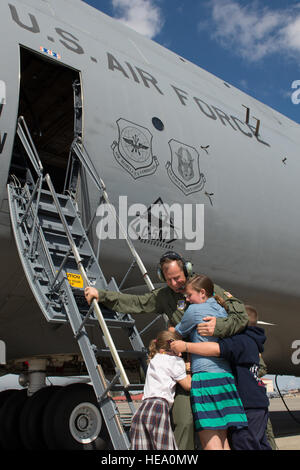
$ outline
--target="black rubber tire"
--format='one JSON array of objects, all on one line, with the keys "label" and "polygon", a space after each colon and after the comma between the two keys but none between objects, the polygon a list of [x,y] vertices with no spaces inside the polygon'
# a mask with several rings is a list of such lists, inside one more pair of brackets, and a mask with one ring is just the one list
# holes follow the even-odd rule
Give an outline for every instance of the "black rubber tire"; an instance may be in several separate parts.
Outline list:
[{"label": "black rubber tire", "polygon": [[27,388],[22,390],[17,390],[9,396],[3,405],[0,410],[0,441],[1,447],[5,450],[13,450],[22,449],[23,447],[19,431],[19,421],[21,412],[24,405],[27,399]]},{"label": "black rubber tire", "polygon": [[50,400],[45,410],[43,418],[43,433],[48,449],[57,450],[101,450],[111,448],[110,441],[103,418],[101,428],[97,438],[90,443],[84,444],[75,440],[70,430],[70,418],[74,409],[82,403],[88,402],[94,405],[98,408],[96,399],[93,388],[89,384],[78,383],[62,387]]},{"label": "black rubber tire", "polygon": [[51,398],[62,387],[58,386],[48,386],[39,390],[28,398],[22,410],[20,418],[20,435],[24,448],[28,450],[47,450],[47,446],[43,434],[43,415],[47,404]]},{"label": "black rubber tire", "polygon": [[8,389],[0,392],[0,409],[4,404],[7,399],[14,393],[17,392],[17,389]]},{"label": "black rubber tire", "polygon": [[[18,391],[15,389],[8,389],[0,392],[0,411],[1,409],[1,408],[5,403],[8,398],[14,393]],[[1,442],[0,443],[0,449],[3,449]],[[1,426],[1,421],[0,424]]]}]

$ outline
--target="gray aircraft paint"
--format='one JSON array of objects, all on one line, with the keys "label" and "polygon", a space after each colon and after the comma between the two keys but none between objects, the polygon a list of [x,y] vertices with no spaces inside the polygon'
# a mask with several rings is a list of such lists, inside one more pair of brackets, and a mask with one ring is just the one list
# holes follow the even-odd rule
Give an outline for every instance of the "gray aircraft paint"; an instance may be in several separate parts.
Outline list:
[{"label": "gray aircraft paint", "polygon": [[[18,106],[20,65],[18,48],[20,44],[37,53],[80,72],[84,109],[83,141],[108,189],[112,203],[117,204],[119,195],[127,195],[129,205],[140,201],[147,206],[160,198],[165,203],[205,203],[205,231],[204,248],[199,252],[184,252],[184,242],[177,239],[172,248],[193,260],[195,270],[209,274],[216,281],[242,299],[257,306],[262,320],[277,324],[266,328],[269,337],[265,360],[282,373],[299,374],[299,367],[291,362],[292,347],[299,330],[299,294],[296,290],[299,283],[299,204],[293,202],[299,200],[299,125],[207,72],[143,37],[82,2],[68,0],[26,1],[9,0],[0,4],[1,42],[0,56],[1,66],[0,79],[6,86],[6,101],[0,109],[0,158],[1,166],[0,237],[6,268],[1,270],[2,302],[14,293],[13,279],[16,254],[12,243],[7,206],[6,185],[14,138]],[[150,172],[138,173],[125,151],[122,155],[124,166],[115,158],[112,146],[119,138],[118,124],[121,120],[133,123],[136,130],[147,129],[152,136],[151,150],[158,163]],[[184,149],[195,148],[200,172],[205,178],[205,184],[197,192],[185,192],[168,176],[167,166],[172,160],[172,141],[181,142]],[[22,339],[22,347],[16,344],[7,312],[1,327],[1,338],[7,342],[7,357],[23,357],[43,351],[41,344],[32,345],[31,333],[40,331],[36,324],[27,330],[28,340]],[[109,243],[103,255],[104,266],[113,266],[112,272],[126,270],[129,260],[121,244]],[[156,263],[166,246],[151,242],[145,243],[137,241],[136,245],[154,279]],[[65,340],[51,333],[45,344],[49,353],[59,352]],[[25,325],[16,299],[16,312],[11,312],[20,328]],[[165,125],[161,132],[151,124],[155,116]],[[250,122],[245,124],[246,107],[250,108]],[[91,207],[96,208],[96,196],[91,193]],[[259,135],[254,135],[258,118],[260,122]],[[142,283],[137,277],[132,276],[132,285]],[[25,296],[31,309],[32,303],[24,286]],[[57,352],[51,342],[55,339],[58,345]],[[188,183],[181,178],[181,184],[187,187]]]}]

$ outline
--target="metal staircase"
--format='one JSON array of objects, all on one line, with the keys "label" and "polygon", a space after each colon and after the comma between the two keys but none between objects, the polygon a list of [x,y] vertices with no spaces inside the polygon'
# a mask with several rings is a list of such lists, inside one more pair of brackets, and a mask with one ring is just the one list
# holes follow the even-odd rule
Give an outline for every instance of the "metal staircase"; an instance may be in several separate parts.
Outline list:
[{"label": "metal staircase", "polygon": [[[69,195],[56,194],[49,174],[44,176],[42,165],[24,119],[20,118],[18,122],[17,133],[27,153],[36,177],[29,170],[24,186],[14,179],[8,186],[8,194],[12,226],[20,258],[29,284],[41,310],[48,322],[70,325],[81,352],[104,420],[114,448],[118,450],[128,449],[130,445],[125,425],[109,392],[119,383],[126,397],[133,414],[135,409],[129,393],[129,389],[137,389],[137,385],[131,385],[120,357],[124,355],[138,359],[145,372],[147,352],[131,315],[101,309],[95,299],[89,307],[85,301],[83,290],[86,286],[95,286],[102,289],[119,290],[113,279],[107,283],[87,236],[75,203]],[[102,200],[107,201],[108,197],[104,186],[78,142],[74,142],[73,152],[98,187]],[[118,351],[111,334],[111,327],[126,331],[131,347],[129,351]],[[112,358],[115,369],[115,376],[109,382],[96,358],[108,355]],[[129,239],[126,239],[135,261],[139,266],[150,290],[154,288],[140,259]],[[89,336],[89,331],[100,326],[103,344],[95,346]]]}]

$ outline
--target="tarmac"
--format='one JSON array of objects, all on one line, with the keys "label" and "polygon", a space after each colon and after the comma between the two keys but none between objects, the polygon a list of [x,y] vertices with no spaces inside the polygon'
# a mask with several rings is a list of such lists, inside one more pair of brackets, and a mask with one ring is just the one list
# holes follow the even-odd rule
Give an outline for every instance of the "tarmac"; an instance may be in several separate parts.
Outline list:
[{"label": "tarmac", "polygon": [[[286,408],[281,398],[271,398],[270,403],[269,412],[275,438],[275,440],[278,450],[300,450],[300,394],[293,396],[284,395],[283,398],[290,412]],[[128,418],[128,422],[130,422],[131,413],[127,402],[123,400],[116,403],[124,419]],[[140,404],[141,395],[136,395],[136,406]]]},{"label": "tarmac", "polygon": [[293,396],[288,396],[284,395],[283,398],[290,412],[286,408],[281,398],[274,398],[270,399],[270,408],[269,406],[270,417],[273,428],[276,444],[279,450],[300,450],[300,394]]}]

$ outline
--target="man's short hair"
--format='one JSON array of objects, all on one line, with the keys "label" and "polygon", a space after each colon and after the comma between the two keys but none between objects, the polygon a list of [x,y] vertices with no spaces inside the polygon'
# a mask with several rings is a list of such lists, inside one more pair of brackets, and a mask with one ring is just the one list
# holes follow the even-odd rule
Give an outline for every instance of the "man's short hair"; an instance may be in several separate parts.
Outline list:
[{"label": "man's short hair", "polygon": [[165,279],[163,271],[164,266],[174,261],[176,261],[181,270],[183,271],[186,277],[187,278],[192,275],[192,263],[189,261],[185,261],[185,259],[181,257],[178,253],[171,251],[167,251],[160,259],[160,260],[157,271],[158,276],[161,281],[164,281]]}]

